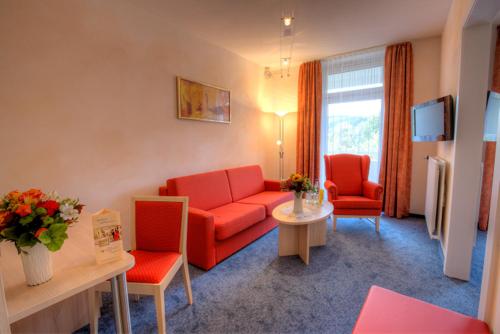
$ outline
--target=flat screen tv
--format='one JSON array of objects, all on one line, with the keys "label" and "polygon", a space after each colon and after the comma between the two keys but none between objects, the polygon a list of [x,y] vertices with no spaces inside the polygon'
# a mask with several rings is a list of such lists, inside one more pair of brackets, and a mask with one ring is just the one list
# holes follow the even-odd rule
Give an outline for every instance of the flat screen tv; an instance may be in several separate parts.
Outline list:
[{"label": "flat screen tv", "polygon": [[453,140],[454,136],[454,120],[453,99],[451,95],[450,95],[413,106],[411,110],[412,141],[416,142],[437,141],[444,141]]},{"label": "flat screen tv", "polygon": [[500,93],[490,91],[488,93],[486,110],[485,114],[484,133],[484,138],[483,136],[484,141],[496,141],[498,124],[498,120],[500,109]]}]

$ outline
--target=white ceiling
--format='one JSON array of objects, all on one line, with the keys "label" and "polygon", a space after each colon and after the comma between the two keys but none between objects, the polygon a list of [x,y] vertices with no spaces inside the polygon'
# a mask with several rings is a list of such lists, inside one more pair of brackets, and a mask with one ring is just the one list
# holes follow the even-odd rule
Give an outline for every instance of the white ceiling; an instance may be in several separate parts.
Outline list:
[{"label": "white ceiling", "polygon": [[283,8],[294,8],[295,16],[294,22],[296,34],[292,58],[293,66],[305,61],[345,52],[407,40],[441,35],[452,0],[227,0],[169,0],[167,18],[174,27],[195,35],[213,44],[220,46],[262,66],[279,67],[280,52],[279,43],[281,15]]}]

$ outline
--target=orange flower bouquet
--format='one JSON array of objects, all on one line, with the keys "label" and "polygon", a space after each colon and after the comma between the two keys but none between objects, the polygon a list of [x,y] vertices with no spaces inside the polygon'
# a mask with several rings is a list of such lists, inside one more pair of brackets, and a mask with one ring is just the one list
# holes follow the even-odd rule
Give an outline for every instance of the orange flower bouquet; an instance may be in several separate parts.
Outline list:
[{"label": "orange flower bouquet", "polygon": [[[29,285],[36,285],[46,281],[52,277],[51,263],[49,251],[54,252],[60,249],[67,238],[67,229],[69,225],[77,221],[83,207],[77,199],[61,198],[55,193],[46,194],[38,189],[31,189],[22,193],[18,191],[12,191],[0,199],[0,242],[7,241],[14,243],[17,250],[21,255],[26,276]],[[33,268],[38,263],[44,264],[45,268]],[[40,270],[45,271],[41,276]],[[37,272],[39,277],[35,279]]]},{"label": "orange flower bouquet", "polygon": [[295,174],[291,174],[290,178],[286,181],[285,186],[286,189],[294,192],[294,201],[293,214],[299,214],[303,213],[303,208],[302,201],[303,193],[312,189],[312,185],[310,179],[306,176],[302,175],[298,173],[293,173]]}]

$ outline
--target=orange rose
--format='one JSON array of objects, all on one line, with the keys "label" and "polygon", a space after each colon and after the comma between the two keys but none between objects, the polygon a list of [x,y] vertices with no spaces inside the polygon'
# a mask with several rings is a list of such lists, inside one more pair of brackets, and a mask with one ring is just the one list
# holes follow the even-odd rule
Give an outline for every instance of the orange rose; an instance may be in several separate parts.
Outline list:
[{"label": "orange rose", "polygon": [[2,231],[6,226],[11,217],[11,212],[7,211],[0,211],[0,231]]},{"label": "orange rose", "polygon": [[43,193],[43,192],[38,189],[31,188],[31,189],[22,193],[19,199],[26,204],[37,203],[44,194]]},{"label": "orange rose", "polygon": [[27,204],[22,204],[20,205],[19,205],[15,212],[16,213],[22,217],[29,215],[32,212],[31,205]]},{"label": "orange rose", "polygon": [[15,190],[10,192],[9,192],[6,197],[7,199],[8,197],[9,201],[17,201],[21,195],[21,193],[19,191]]}]

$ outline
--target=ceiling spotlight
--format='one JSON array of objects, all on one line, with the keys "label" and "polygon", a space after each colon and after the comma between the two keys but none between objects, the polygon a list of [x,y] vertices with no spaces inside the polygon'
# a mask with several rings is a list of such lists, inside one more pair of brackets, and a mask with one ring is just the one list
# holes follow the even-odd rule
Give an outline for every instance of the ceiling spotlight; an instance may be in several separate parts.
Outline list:
[{"label": "ceiling spotlight", "polygon": [[291,58],[282,58],[281,60],[283,65],[286,66],[288,66],[290,59]]},{"label": "ceiling spotlight", "polygon": [[293,18],[292,16],[285,16],[282,18],[284,26],[286,26],[287,27],[291,25]]}]

